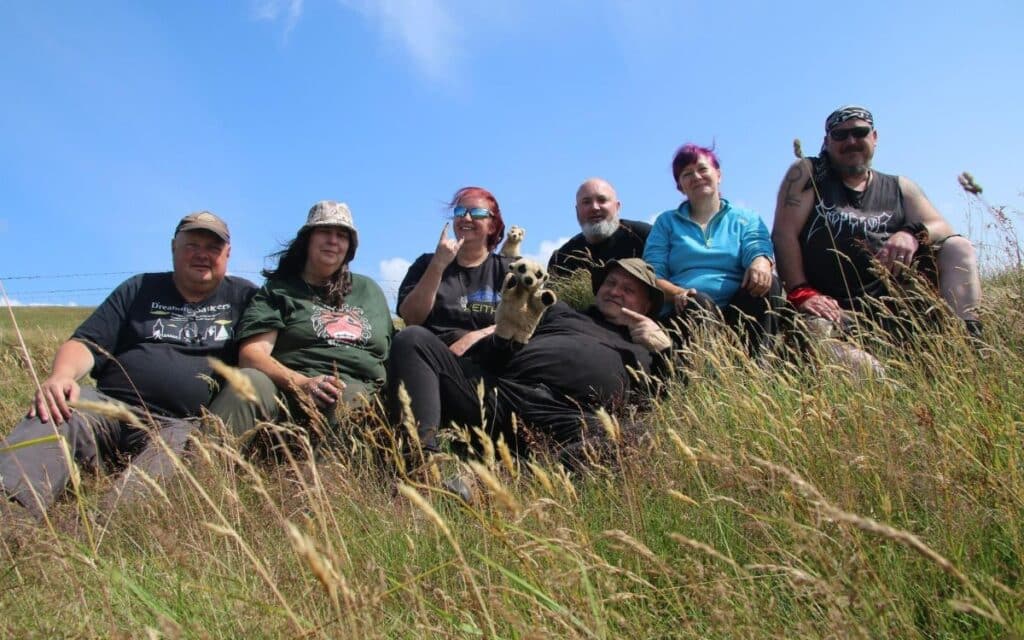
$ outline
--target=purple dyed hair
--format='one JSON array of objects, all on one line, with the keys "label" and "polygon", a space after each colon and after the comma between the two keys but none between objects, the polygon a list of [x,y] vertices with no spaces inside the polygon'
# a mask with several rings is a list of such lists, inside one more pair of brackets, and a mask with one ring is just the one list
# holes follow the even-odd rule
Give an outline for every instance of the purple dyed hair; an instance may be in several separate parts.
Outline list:
[{"label": "purple dyed hair", "polygon": [[679,176],[685,167],[695,162],[702,156],[708,158],[713,166],[717,169],[720,169],[720,164],[716,154],[712,148],[703,147],[692,143],[687,143],[678,149],[673,159],[672,166],[672,172],[676,183],[678,184]]}]

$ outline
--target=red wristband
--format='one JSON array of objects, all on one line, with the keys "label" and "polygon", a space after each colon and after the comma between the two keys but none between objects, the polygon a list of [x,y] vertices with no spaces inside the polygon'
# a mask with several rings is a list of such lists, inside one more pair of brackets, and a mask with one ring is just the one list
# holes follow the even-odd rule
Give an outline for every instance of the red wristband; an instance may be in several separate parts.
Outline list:
[{"label": "red wristband", "polygon": [[794,307],[798,309],[808,300],[816,296],[821,295],[819,291],[807,285],[802,285],[788,292],[787,299]]}]

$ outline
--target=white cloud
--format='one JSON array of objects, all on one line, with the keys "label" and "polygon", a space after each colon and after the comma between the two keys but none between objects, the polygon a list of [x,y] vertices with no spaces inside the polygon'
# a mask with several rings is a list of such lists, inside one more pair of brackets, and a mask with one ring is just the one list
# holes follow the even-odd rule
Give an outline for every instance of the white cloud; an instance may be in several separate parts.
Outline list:
[{"label": "white cloud", "polygon": [[283,16],[285,21],[285,33],[286,35],[294,28],[302,14],[304,0],[255,0],[253,7],[253,13],[255,18],[259,20],[271,21],[275,21]]},{"label": "white cloud", "polygon": [[71,301],[63,303],[53,302],[24,302],[14,299],[9,299],[8,301],[11,307],[78,307],[79,305],[76,301]]},{"label": "white cloud", "polygon": [[[457,68],[466,45],[465,38],[460,38],[460,25],[472,24],[479,31],[487,30],[492,39],[498,29],[509,27],[515,19],[516,5],[506,0],[491,0],[482,4],[467,0],[336,0],[341,7],[359,13],[386,40],[396,43],[411,59],[420,72],[431,80],[450,82],[458,77]],[[273,21],[284,19],[286,36],[302,16],[304,0],[252,0],[252,13],[256,20]]]},{"label": "white cloud", "polygon": [[567,236],[561,237],[555,240],[545,240],[541,242],[537,253],[530,254],[526,254],[522,257],[533,260],[541,264],[546,266],[552,254],[571,238]]},{"label": "white cloud", "polygon": [[404,278],[411,264],[408,260],[400,257],[395,257],[379,261],[379,277],[377,281],[384,292],[390,308],[394,308],[397,303],[397,298],[399,286]]},{"label": "white cloud", "polygon": [[398,41],[407,51],[421,71],[431,79],[443,79],[449,78],[457,60],[457,53],[463,44],[462,39],[456,37],[455,21],[451,13],[451,7],[444,4],[439,0],[338,0],[342,5],[360,13],[383,32],[385,38]]},{"label": "white cloud", "polygon": [[386,259],[381,261],[379,265],[380,283],[385,290],[393,289],[396,290],[403,279],[412,263],[404,258],[397,257]]}]

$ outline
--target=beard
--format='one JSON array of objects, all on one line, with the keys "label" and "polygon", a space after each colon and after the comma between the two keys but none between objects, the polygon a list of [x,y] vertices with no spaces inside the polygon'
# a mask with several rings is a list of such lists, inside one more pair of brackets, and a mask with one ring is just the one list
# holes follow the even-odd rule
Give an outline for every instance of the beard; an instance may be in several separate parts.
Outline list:
[{"label": "beard", "polygon": [[863,163],[851,165],[833,165],[836,170],[843,176],[850,177],[865,175],[871,168],[871,162],[869,160]]},{"label": "beard", "polygon": [[859,151],[863,156],[863,161],[856,163],[844,162],[842,158],[843,154],[828,154],[831,166],[842,176],[851,177],[865,175],[871,168],[873,154],[866,148],[856,148],[851,151]]},{"label": "beard", "polygon": [[619,223],[617,219],[607,219],[602,221],[593,223],[585,223],[581,224],[582,233],[587,241],[592,244],[600,242],[611,237],[619,227]]}]

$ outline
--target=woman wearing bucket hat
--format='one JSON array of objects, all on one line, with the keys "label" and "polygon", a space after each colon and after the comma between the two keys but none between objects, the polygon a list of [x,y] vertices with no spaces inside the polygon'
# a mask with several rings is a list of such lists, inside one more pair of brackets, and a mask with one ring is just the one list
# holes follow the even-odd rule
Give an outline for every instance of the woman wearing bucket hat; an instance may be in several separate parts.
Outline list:
[{"label": "woman wearing bucket hat", "polygon": [[238,435],[251,430],[259,420],[274,421],[281,417],[281,399],[294,418],[312,424],[334,427],[339,409],[374,395],[385,384],[385,364],[394,331],[386,299],[381,289],[371,278],[351,272],[349,266],[358,246],[358,234],[347,204],[322,200],[311,207],[305,225],[277,256],[277,268],[263,271],[267,280],[244,313],[236,337],[240,342],[239,363],[255,390],[257,402],[246,402],[232,388],[221,392],[211,406],[211,412],[223,418],[230,431]]},{"label": "woman wearing bucket hat", "polygon": [[679,317],[691,324],[698,316],[708,313],[741,330],[752,356],[763,348],[766,337],[777,332],[775,315],[768,312],[781,294],[781,287],[773,272],[773,248],[767,227],[755,212],[734,206],[720,195],[721,172],[719,160],[712,149],[688,143],[678,150],[673,160],[672,171],[677,188],[687,198],[679,207],[664,212],[657,218],[645,246],[644,259],[653,266],[661,288],[669,299],[662,317]]},{"label": "woman wearing bucket hat", "polygon": [[[462,355],[479,340],[491,334],[494,329],[494,312],[500,300],[501,287],[509,265],[514,259],[495,254],[494,250],[502,240],[505,228],[499,204],[492,193],[483,188],[471,186],[458,189],[450,202],[451,222],[445,224],[435,251],[420,256],[410,267],[399,288],[397,310],[407,326],[424,326],[439,337],[457,355]],[[448,237],[449,223],[454,233],[455,239]]]}]

